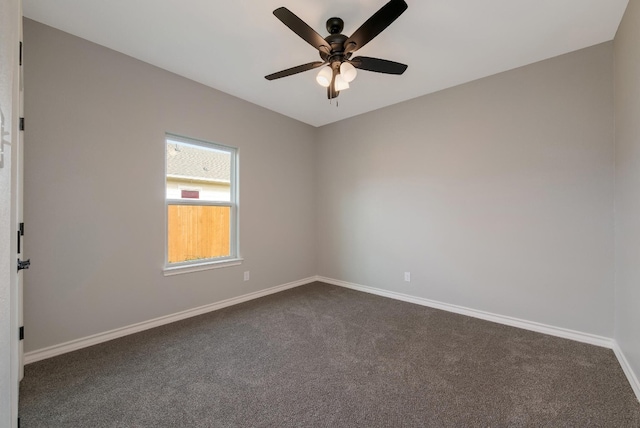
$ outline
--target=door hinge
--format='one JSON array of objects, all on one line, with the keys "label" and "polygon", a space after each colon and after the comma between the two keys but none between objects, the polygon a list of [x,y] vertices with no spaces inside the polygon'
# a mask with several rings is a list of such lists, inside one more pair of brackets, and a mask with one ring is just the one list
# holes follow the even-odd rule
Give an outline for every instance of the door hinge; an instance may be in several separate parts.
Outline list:
[{"label": "door hinge", "polygon": [[19,120],[19,129],[20,131],[24,131],[25,127],[25,119],[24,117],[20,117]]},{"label": "door hinge", "polygon": [[19,44],[19,65],[22,66],[23,50],[23,44],[22,40]]},{"label": "door hinge", "polygon": [[30,265],[30,259],[22,261],[18,258],[17,264],[17,268],[18,272],[21,270],[25,269],[29,269]]},{"label": "door hinge", "polygon": [[19,225],[19,229],[17,232],[17,253],[20,254],[21,252],[21,237],[24,236],[24,223],[20,223]]},{"label": "door hinge", "polygon": [[24,340],[24,326],[21,326],[19,329],[19,340]]}]

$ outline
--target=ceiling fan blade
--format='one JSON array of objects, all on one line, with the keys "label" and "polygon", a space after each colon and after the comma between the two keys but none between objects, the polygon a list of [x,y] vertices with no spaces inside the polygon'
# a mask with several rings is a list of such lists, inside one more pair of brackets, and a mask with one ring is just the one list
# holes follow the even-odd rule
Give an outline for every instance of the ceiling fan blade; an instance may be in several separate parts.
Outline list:
[{"label": "ceiling fan blade", "polygon": [[284,70],[265,76],[266,80],[273,80],[292,75],[320,67],[326,63],[321,61],[313,62],[301,65]]},{"label": "ceiling fan blade", "polygon": [[387,60],[362,56],[354,58],[350,61],[354,67],[364,70],[381,73],[401,75],[409,67],[404,64]]},{"label": "ceiling fan blade", "polygon": [[330,53],[331,49],[330,47],[323,37],[314,30],[311,27],[285,7],[281,7],[273,11],[274,15],[295,33],[315,48],[322,52]]},{"label": "ceiling fan blade", "polygon": [[380,9],[355,31],[350,38],[344,42],[345,54],[356,51],[361,48],[374,38],[400,16],[408,7],[407,3],[403,0],[391,0]]}]

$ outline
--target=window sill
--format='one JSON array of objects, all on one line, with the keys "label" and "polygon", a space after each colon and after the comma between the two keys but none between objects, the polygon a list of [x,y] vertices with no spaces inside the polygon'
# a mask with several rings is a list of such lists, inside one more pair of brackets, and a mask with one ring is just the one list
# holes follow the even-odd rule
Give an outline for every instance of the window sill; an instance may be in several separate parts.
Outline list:
[{"label": "window sill", "polygon": [[233,259],[228,259],[220,261],[213,261],[180,266],[168,267],[163,268],[163,276],[171,276],[181,274],[201,271],[221,268],[240,265],[242,264],[243,260],[242,258],[237,258]]}]

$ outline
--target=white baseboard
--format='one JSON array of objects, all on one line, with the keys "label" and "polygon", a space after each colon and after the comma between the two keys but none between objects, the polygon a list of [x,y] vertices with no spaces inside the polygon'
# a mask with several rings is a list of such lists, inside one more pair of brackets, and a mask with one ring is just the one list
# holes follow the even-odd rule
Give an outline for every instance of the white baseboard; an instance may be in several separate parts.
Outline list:
[{"label": "white baseboard", "polygon": [[618,344],[614,339],[591,334],[520,319],[491,313],[423,298],[376,288],[318,276],[315,280],[338,286],[368,293],[438,309],[524,329],[563,338],[607,348],[612,349],[616,356],[637,398],[640,402],[640,383],[638,379]]},{"label": "white baseboard", "polygon": [[25,353],[24,358],[24,363],[28,364],[94,345],[135,333],[181,320],[214,311],[248,301],[286,290],[310,283],[317,280],[315,276],[304,279],[277,286],[210,304],[172,314],[86,337],[41,349]]},{"label": "white baseboard", "polygon": [[323,277],[318,277],[317,280],[326,283],[369,293],[398,300],[477,318],[489,321],[555,336],[603,347],[613,349],[614,342],[613,339],[591,334],[520,319],[441,302],[414,296],[371,287]]},{"label": "white baseboard", "polygon": [[314,276],[267,289],[176,313],[64,343],[26,353],[24,357],[25,364],[31,363],[135,333],[227,307],[307,284],[316,281],[416,304],[524,329],[594,345],[608,348],[613,350],[639,401],[640,401],[640,382],[628,362],[624,354],[614,339],[506,316],[491,313],[395,292],[333,279],[320,276]]},{"label": "white baseboard", "polygon": [[640,400],[640,382],[638,378],[631,367],[623,352],[619,346],[617,342],[614,341],[614,345],[613,350],[635,394],[639,402]]}]

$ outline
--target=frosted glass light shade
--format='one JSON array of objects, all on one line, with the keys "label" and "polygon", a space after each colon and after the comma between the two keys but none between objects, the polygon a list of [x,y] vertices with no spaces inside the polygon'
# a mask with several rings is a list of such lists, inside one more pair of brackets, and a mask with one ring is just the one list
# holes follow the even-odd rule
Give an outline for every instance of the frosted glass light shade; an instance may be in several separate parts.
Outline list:
[{"label": "frosted glass light shade", "polygon": [[338,74],[335,79],[335,90],[337,91],[341,91],[349,88],[349,83],[345,80],[341,74]]},{"label": "frosted glass light shade", "polygon": [[333,71],[330,66],[324,66],[317,75],[316,80],[320,85],[324,87],[328,87],[330,86],[333,74]]},{"label": "frosted glass light shade", "polygon": [[351,82],[356,78],[357,74],[357,70],[351,63],[347,62],[342,62],[340,66],[340,74],[346,82]]}]

